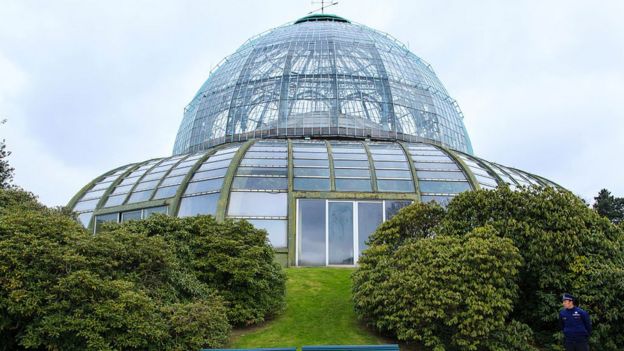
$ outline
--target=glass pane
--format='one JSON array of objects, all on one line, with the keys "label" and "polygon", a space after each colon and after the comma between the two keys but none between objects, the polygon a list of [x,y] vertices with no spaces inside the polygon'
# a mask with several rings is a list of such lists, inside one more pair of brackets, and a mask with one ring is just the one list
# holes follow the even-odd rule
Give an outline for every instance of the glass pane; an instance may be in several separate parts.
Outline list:
[{"label": "glass pane", "polygon": [[377,183],[379,191],[386,192],[413,192],[414,190],[413,184],[411,180],[378,180]]},{"label": "glass pane", "polygon": [[370,171],[367,169],[356,169],[342,168],[338,168],[340,169],[335,169],[335,176],[338,177],[365,177],[370,178]]},{"label": "glass pane", "polygon": [[122,223],[130,220],[139,220],[142,218],[141,215],[142,211],[141,210],[137,210],[135,211],[123,212],[121,215],[121,221]]},{"label": "glass pane", "polygon": [[386,200],[385,203],[385,208],[386,216],[385,220],[389,220],[390,219],[399,212],[400,209],[409,205],[413,202],[412,201],[406,200]]},{"label": "glass pane", "polygon": [[325,227],[326,222],[325,211],[325,200],[300,199],[299,202],[299,216],[298,220],[299,236],[299,265],[306,266],[323,266],[326,264]]},{"label": "glass pane", "polygon": [[95,200],[82,201],[75,204],[74,211],[78,211],[91,210],[95,209],[96,206],[99,201],[99,199],[95,199]]},{"label": "glass pane", "polygon": [[213,178],[224,177],[227,172],[228,168],[222,168],[218,169],[201,172],[195,173],[191,180],[191,181],[195,181],[204,179]]},{"label": "glass pane", "polygon": [[295,167],[294,172],[295,177],[302,176],[320,176],[329,177],[329,169],[325,168],[296,168]]},{"label": "glass pane", "polygon": [[158,189],[154,197],[154,199],[162,199],[167,198],[174,197],[176,193],[179,186],[175,184],[175,186],[166,187]]},{"label": "glass pane", "polygon": [[132,187],[132,185],[127,185],[125,186],[117,186],[113,192],[112,191],[112,195],[124,194],[128,192]]},{"label": "glass pane", "polygon": [[[295,159],[294,161],[294,165],[295,167],[304,166],[320,166],[327,167],[329,166],[329,162],[327,158],[323,159],[316,160],[302,159]],[[284,166],[286,165],[285,163]]]},{"label": "glass pane", "polygon": [[294,190],[298,190],[303,191],[307,190],[314,191],[319,191],[323,190],[328,191],[330,190],[330,183],[329,179],[317,178],[294,178]]},{"label": "glass pane", "polygon": [[155,181],[151,181],[143,182],[139,183],[135,189],[134,188],[134,192],[143,190],[147,190],[154,189],[158,183],[159,181],[157,180]]},{"label": "glass pane", "polygon": [[418,178],[447,179],[467,180],[466,179],[465,175],[461,172],[450,172],[428,171],[417,171],[417,174]]},{"label": "glass pane", "polygon": [[167,214],[168,212],[168,206],[158,206],[160,207],[155,207],[147,208],[143,210],[143,218],[147,218],[152,215],[155,214],[159,213],[162,214]]},{"label": "glass pane", "polygon": [[369,237],[383,221],[383,207],[381,202],[375,203],[360,202],[358,205],[358,242],[359,256],[368,247],[366,243]]},{"label": "glass pane", "polygon": [[160,180],[165,174],[165,172],[162,172],[158,173],[154,173],[146,175],[142,180],[142,182],[146,181],[155,180]]},{"label": "glass pane", "polygon": [[229,159],[225,160],[216,162],[208,163],[203,164],[199,169],[199,171],[203,171],[220,168],[227,167],[228,167],[231,161],[232,160]]},{"label": "glass pane", "polygon": [[189,183],[187,188],[184,194],[191,194],[203,192],[215,191],[220,190],[223,182],[223,178],[216,178],[218,179],[213,179],[196,182]]},{"label": "glass pane", "polygon": [[246,166],[273,166],[286,167],[287,165],[287,159],[244,159],[241,163],[241,165]]},{"label": "glass pane", "polygon": [[398,178],[411,179],[411,172],[408,170],[405,171],[401,170],[376,170],[376,174],[377,178]]},{"label": "glass pane", "polygon": [[146,191],[136,192],[131,195],[128,201],[128,203],[135,203],[144,201],[148,201],[151,196],[153,192],[153,190],[148,190]]},{"label": "glass pane", "polygon": [[112,222],[117,223],[118,221],[118,213],[113,213],[111,214],[99,215],[95,217],[95,231],[96,233],[100,231],[101,229],[102,224],[106,222]]},{"label": "glass pane", "polygon": [[111,207],[121,205],[124,201],[127,196],[126,194],[122,194],[124,195],[110,196],[104,206],[105,207]]},{"label": "glass pane", "polygon": [[160,185],[160,187],[163,187],[172,185],[176,185],[180,184],[183,180],[185,176],[176,176],[174,177],[170,177],[165,179]]},{"label": "glass pane", "polygon": [[415,162],[414,165],[416,169],[422,169],[443,170],[459,170],[458,166],[454,163],[442,163],[420,162]]},{"label": "glass pane", "polygon": [[287,216],[287,193],[275,193],[253,192],[231,192],[228,213],[231,216]]},{"label": "glass pane", "polygon": [[204,195],[181,198],[180,208],[178,212],[178,217],[183,217],[199,215],[207,215],[205,214],[215,215],[217,206],[220,194],[218,193]]},{"label": "glass pane", "polygon": [[396,162],[380,161],[376,161],[374,162],[376,170],[377,169],[409,169],[409,164],[406,162]]},{"label": "glass pane", "polygon": [[171,171],[168,175],[168,177],[180,175],[185,175],[190,171],[191,167],[187,167],[185,168],[178,168]]},{"label": "glass pane", "polygon": [[351,265],[354,263],[353,232],[353,202],[328,202],[328,252],[329,264],[338,265]]},{"label": "glass pane", "polygon": [[95,185],[91,190],[99,190],[108,188],[112,183],[113,182],[107,182],[103,183],[100,183]]},{"label": "glass pane", "polygon": [[280,168],[272,167],[274,168],[251,167],[239,167],[237,171],[237,175],[278,175],[287,176],[288,172],[288,169],[279,167]]},{"label": "glass pane", "polygon": [[432,181],[420,181],[419,184],[421,192],[426,193],[457,193],[465,191],[472,189],[471,188],[468,182],[454,182]]},{"label": "glass pane", "polygon": [[440,205],[446,207],[448,204],[453,198],[453,196],[435,195],[424,195],[422,196],[421,197],[421,201],[424,203],[432,202],[432,201],[436,202]]},{"label": "glass pane", "polygon": [[334,167],[356,167],[369,168],[370,165],[368,161],[358,160],[334,160]]},{"label": "glass pane", "polygon": [[294,154],[294,158],[297,159],[328,159],[328,154],[326,153],[304,153],[298,152]]},{"label": "glass pane", "polygon": [[78,215],[78,218],[80,222],[85,228],[88,227],[93,214],[93,212],[88,212]]},{"label": "glass pane", "polygon": [[284,177],[272,177],[268,178],[260,177],[235,177],[232,185],[234,189],[264,190],[286,190],[288,187],[288,179]]},{"label": "glass pane", "polygon": [[86,193],[85,194],[82,199],[83,200],[88,199],[92,199],[101,197],[101,195],[103,195],[106,190],[107,189],[102,189],[100,190],[92,190]]},{"label": "glass pane", "polygon": [[273,247],[278,248],[282,248],[287,247],[287,220],[274,220],[252,219],[247,220],[257,228],[266,230],[268,234],[269,241]]},{"label": "glass pane", "polygon": [[371,183],[370,179],[347,179],[335,178],[336,187],[336,191],[361,191],[368,192],[372,191]]}]

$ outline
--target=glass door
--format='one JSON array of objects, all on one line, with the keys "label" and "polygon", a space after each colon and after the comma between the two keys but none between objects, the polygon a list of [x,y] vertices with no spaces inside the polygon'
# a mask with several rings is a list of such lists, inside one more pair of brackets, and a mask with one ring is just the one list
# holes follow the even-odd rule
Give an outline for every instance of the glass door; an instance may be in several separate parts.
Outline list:
[{"label": "glass door", "polygon": [[383,202],[359,202],[357,207],[358,209],[357,213],[358,221],[357,232],[358,242],[358,258],[364,250],[368,248],[366,244],[369,237],[383,221]]},{"label": "glass door", "polygon": [[353,202],[344,202],[328,201],[328,265],[354,265],[354,221]]},{"label": "glass door", "polygon": [[298,265],[307,266],[323,266],[327,264],[326,259],[326,200],[308,199],[300,199],[298,202]]}]

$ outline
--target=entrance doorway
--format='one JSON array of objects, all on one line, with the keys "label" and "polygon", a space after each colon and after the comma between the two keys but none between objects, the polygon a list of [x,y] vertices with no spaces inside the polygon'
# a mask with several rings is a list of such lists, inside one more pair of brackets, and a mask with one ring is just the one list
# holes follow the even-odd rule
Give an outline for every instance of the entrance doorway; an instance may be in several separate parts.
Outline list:
[{"label": "entrance doorway", "polygon": [[410,200],[383,200],[363,201],[341,200],[307,199],[297,199],[297,266],[321,266],[332,265],[351,266],[356,264],[360,255],[367,247],[366,243],[369,237],[382,222],[392,217],[401,208],[410,204]]}]

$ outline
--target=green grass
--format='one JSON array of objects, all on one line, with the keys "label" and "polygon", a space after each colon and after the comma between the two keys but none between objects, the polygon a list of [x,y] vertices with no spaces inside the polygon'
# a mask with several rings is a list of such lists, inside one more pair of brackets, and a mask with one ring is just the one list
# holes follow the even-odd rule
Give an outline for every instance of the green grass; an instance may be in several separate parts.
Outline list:
[{"label": "green grass", "polygon": [[372,333],[359,323],[354,313],[351,298],[351,281],[350,276],[354,269],[342,268],[287,268],[286,272],[288,277],[286,298],[287,308],[282,314],[273,320],[252,328],[235,330],[229,347],[236,348],[285,347],[308,345],[347,344],[381,344],[389,342]]}]

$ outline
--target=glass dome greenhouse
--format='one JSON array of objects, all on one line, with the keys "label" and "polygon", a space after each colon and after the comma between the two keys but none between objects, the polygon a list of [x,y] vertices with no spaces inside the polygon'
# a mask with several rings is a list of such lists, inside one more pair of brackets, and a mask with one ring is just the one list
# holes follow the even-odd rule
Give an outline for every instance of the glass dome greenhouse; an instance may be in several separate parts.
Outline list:
[{"label": "glass dome greenhouse", "polygon": [[257,227],[264,228],[280,262],[284,265],[355,265],[367,239],[380,223],[390,218],[402,207],[416,201],[446,203],[463,191],[492,188],[505,184],[513,189],[519,186],[558,186],[547,179],[475,157],[457,105],[449,96],[429,66],[388,35],[331,15],[313,15],[270,31],[247,42],[213,71],[186,109],[175,143],[173,156],[129,164],[104,173],[81,189],[67,205],[79,214],[81,223],[97,232],[102,223],[137,220],[158,212],[181,217],[208,214],[222,220],[227,218],[246,219]]}]

